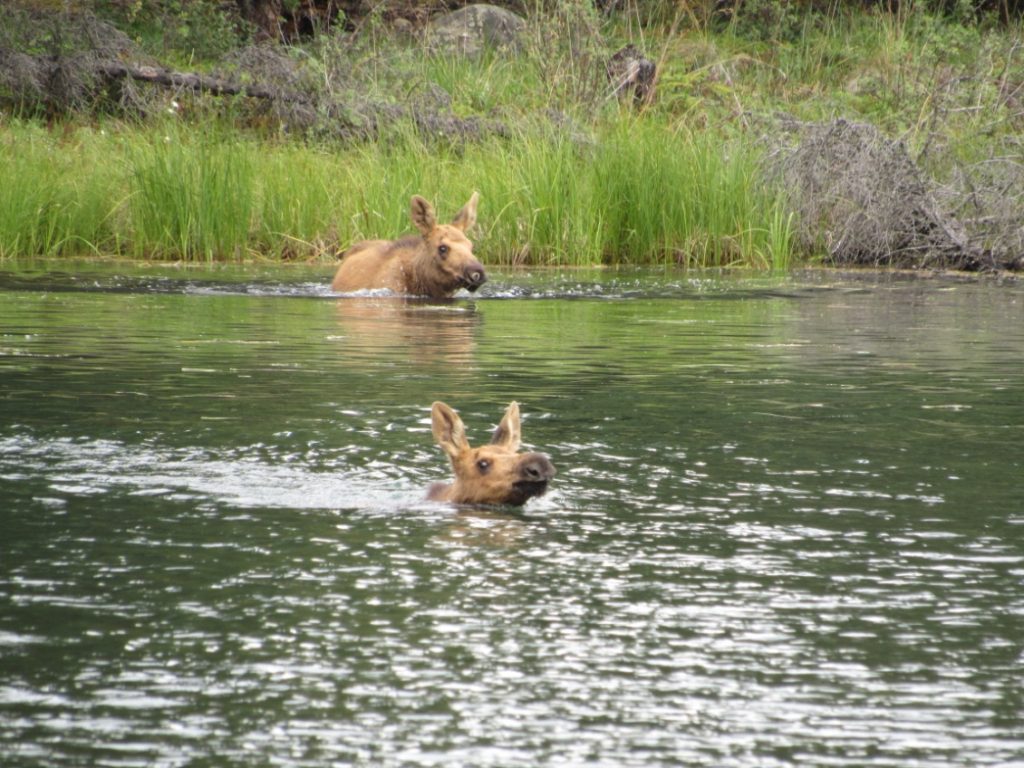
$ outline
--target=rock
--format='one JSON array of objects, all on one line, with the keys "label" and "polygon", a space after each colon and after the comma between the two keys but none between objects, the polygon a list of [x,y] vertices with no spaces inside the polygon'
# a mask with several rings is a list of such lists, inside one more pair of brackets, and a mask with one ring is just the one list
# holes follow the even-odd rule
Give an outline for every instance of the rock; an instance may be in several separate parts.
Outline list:
[{"label": "rock", "polygon": [[467,6],[436,18],[428,25],[426,36],[431,47],[438,51],[445,51],[467,55],[476,55],[487,46],[502,48],[515,47],[525,27],[524,19],[512,12],[490,4],[482,3]]},{"label": "rock", "polygon": [[639,106],[650,102],[653,97],[656,69],[654,62],[644,56],[638,48],[632,44],[628,44],[613,55],[606,64],[606,72],[615,96],[622,98],[632,96],[635,105]]},{"label": "rock", "polygon": [[392,33],[401,39],[409,41],[415,39],[416,35],[414,25],[407,19],[399,17],[393,20],[391,27]]}]

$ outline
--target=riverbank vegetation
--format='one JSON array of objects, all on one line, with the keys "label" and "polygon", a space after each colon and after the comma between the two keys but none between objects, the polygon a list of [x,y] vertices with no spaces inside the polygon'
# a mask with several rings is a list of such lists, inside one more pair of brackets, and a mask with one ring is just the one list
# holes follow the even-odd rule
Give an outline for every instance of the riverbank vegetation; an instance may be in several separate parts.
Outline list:
[{"label": "riverbank vegetation", "polygon": [[582,264],[672,260],[707,266],[743,261],[769,267],[789,256],[771,225],[771,215],[783,215],[779,198],[769,188],[755,184],[757,155],[738,143],[728,157],[710,135],[680,136],[626,115],[607,126],[586,146],[536,132],[516,138],[444,148],[409,129],[382,142],[364,142],[340,149],[246,136],[213,124],[199,130],[170,121],[118,131],[84,126],[62,134],[35,124],[16,123],[6,128],[5,172],[10,180],[0,193],[0,249],[7,255],[123,254],[149,259],[312,258],[334,253],[337,245],[372,237],[393,237],[410,230],[409,198],[417,192],[435,201],[441,210],[454,210],[477,189],[486,211],[472,236],[490,262]]},{"label": "riverbank vegetation", "polygon": [[[771,268],[840,256],[878,204],[888,209],[911,194],[880,195],[876,189],[902,184],[927,200],[928,231],[948,228],[951,241],[973,254],[968,267],[1020,267],[1024,244],[1024,55],[1019,18],[977,10],[968,3],[904,4],[897,11],[842,3],[746,2],[724,18],[689,3],[621,2],[606,13],[584,0],[532,4],[515,48],[488,47],[473,56],[435,46],[408,20],[378,11],[291,43],[252,45],[254,32],[212,4],[146,0],[140,3],[95,3],[89,34],[74,37],[83,17],[67,12],[33,28],[40,3],[21,3],[24,20],[0,34],[0,211],[0,257],[110,255],[172,260],[277,259],[330,260],[351,241],[407,233],[409,196],[422,193],[442,210],[455,210],[475,189],[482,193],[476,250],[487,262],[511,264],[675,263],[699,266],[740,265]],[[264,88],[268,97],[214,95],[205,87],[81,76],[100,49],[208,78]],[[798,153],[808,128],[838,121],[873,126],[890,154],[857,150],[840,156],[826,143],[824,157]],[[658,67],[651,96],[617,98],[605,64],[627,42]],[[66,60],[63,92],[48,81],[26,85],[11,74],[52,56],[54,49]],[[849,194],[824,210],[820,176],[793,171],[821,163]],[[887,264],[887,251],[921,248],[884,232],[860,261]],[[902,177],[882,174],[896,152]],[[921,219],[920,204],[904,217]]]}]

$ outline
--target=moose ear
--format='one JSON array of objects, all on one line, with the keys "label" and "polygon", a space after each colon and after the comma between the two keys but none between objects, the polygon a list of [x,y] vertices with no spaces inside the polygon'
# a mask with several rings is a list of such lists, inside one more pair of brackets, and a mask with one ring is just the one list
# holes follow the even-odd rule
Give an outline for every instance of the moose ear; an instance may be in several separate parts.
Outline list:
[{"label": "moose ear", "polygon": [[435,440],[453,462],[459,454],[470,448],[465,435],[465,430],[462,420],[455,411],[443,402],[437,401],[432,404],[432,430]]},{"label": "moose ear", "polygon": [[466,204],[456,215],[452,222],[452,225],[464,232],[473,227],[476,221],[476,214],[479,195],[475,190]]},{"label": "moose ear", "polygon": [[436,226],[436,215],[433,206],[425,199],[418,195],[414,195],[411,199],[411,218],[413,223],[424,236],[428,235],[433,231]]},{"label": "moose ear", "polygon": [[521,435],[521,428],[520,413],[518,403],[514,401],[509,404],[501,421],[492,435],[491,444],[507,449],[512,452],[517,451],[520,445]]}]

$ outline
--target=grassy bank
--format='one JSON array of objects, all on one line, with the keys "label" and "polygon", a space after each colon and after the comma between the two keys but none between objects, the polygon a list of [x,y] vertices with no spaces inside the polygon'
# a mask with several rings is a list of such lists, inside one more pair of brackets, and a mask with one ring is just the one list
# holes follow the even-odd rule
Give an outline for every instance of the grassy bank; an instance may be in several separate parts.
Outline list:
[{"label": "grassy bank", "polygon": [[738,143],[729,149],[707,134],[687,134],[625,114],[584,145],[542,132],[447,149],[426,143],[411,130],[384,142],[321,150],[305,144],[251,139],[212,126],[202,131],[174,124],[115,132],[86,126],[59,135],[28,122],[7,125],[0,147],[0,241],[0,256],[108,254],[171,260],[211,260],[245,258],[332,258],[337,247],[368,237],[394,237],[410,230],[408,200],[416,192],[434,201],[443,217],[454,213],[476,189],[482,196],[477,249],[492,263],[571,264],[669,261],[700,265],[746,262],[768,267],[788,258],[775,222],[785,214],[773,193],[757,186],[757,157]]},{"label": "grassy bank", "polygon": [[[288,75],[332,104],[352,104],[353,116],[325,110],[299,131],[287,115],[269,114],[245,102],[141,88],[132,97],[148,106],[145,120],[126,120],[108,107],[43,122],[25,105],[0,113],[0,257],[105,255],[168,260],[333,259],[338,250],[363,237],[394,237],[409,230],[408,199],[415,192],[434,201],[443,217],[455,211],[474,189],[481,192],[480,220],[474,238],[485,261],[507,264],[677,263],[701,266],[736,264],[774,268],[819,257],[824,236],[798,242],[796,214],[762,167],[781,113],[796,122],[846,119],[870,123],[902,142],[929,182],[950,187],[949,206],[967,212],[966,193],[977,221],[1008,221],[1008,249],[1018,241],[1014,221],[1024,220],[1022,147],[1024,71],[1020,29],[918,12],[862,12],[800,13],[787,3],[753,3],[775,13],[743,16],[718,26],[662,3],[663,13],[650,25],[627,13],[601,18],[587,2],[563,2],[553,12],[531,19],[519,52],[466,58],[433,53],[377,24],[366,24],[357,36],[325,35],[287,57]],[[399,120],[367,139],[338,135],[339,121],[349,130],[369,120],[360,103],[439,108],[451,118],[490,121],[504,128],[468,138],[435,135],[409,120]],[[660,66],[656,99],[638,110],[611,97],[602,62],[627,40],[640,46]],[[210,68],[176,50],[154,51],[165,59]],[[989,180],[964,169],[998,167],[1002,175]]]}]

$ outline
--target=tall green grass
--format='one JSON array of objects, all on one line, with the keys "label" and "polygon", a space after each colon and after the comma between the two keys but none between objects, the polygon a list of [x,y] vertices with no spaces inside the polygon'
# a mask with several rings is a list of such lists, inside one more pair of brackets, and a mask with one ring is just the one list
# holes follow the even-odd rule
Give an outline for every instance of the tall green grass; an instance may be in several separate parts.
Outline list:
[{"label": "tall green grass", "polygon": [[250,258],[333,258],[345,245],[363,238],[392,238],[410,230],[409,197],[420,193],[436,204],[440,218],[450,218],[475,190],[481,191],[480,224],[474,236],[484,260],[501,263],[568,264],[674,262],[702,266],[772,263],[779,241],[775,196],[760,183],[756,157],[737,143],[724,145],[709,135],[674,130],[625,114],[582,142],[547,127],[467,146],[439,146],[410,129],[388,141],[332,150],[289,142],[256,142],[214,129],[198,131],[130,128],[117,135],[82,128],[67,148],[30,123],[4,128],[0,169],[0,249],[4,256],[105,254],[186,261]]},{"label": "tall green grass", "polygon": [[242,142],[203,133],[193,135],[174,129],[161,140],[157,137],[130,147],[126,156],[131,168],[130,206],[131,220],[130,240],[135,255],[153,258],[181,258],[210,260],[242,257],[249,243],[256,180],[252,149]]},{"label": "tall green grass", "polygon": [[770,225],[778,204],[775,194],[761,183],[757,157],[738,144],[722,145],[713,136],[668,130],[633,116],[624,116],[588,145],[576,145],[565,137],[525,138],[505,146],[501,155],[480,157],[476,177],[485,199],[500,207],[490,225],[487,242],[500,251],[502,261],[563,264],[676,263],[702,267],[736,264],[764,266],[770,259]]},{"label": "tall green grass", "polygon": [[116,147],[109,137],[102,137],[99,148],[91,135],[81,137],[52,133],[36,125],[26,124],[0,132],[0,257],[31,256],[52,257],[120,251],[119,228],[113,216],[124,193],[123,182],[116,160]]}]

